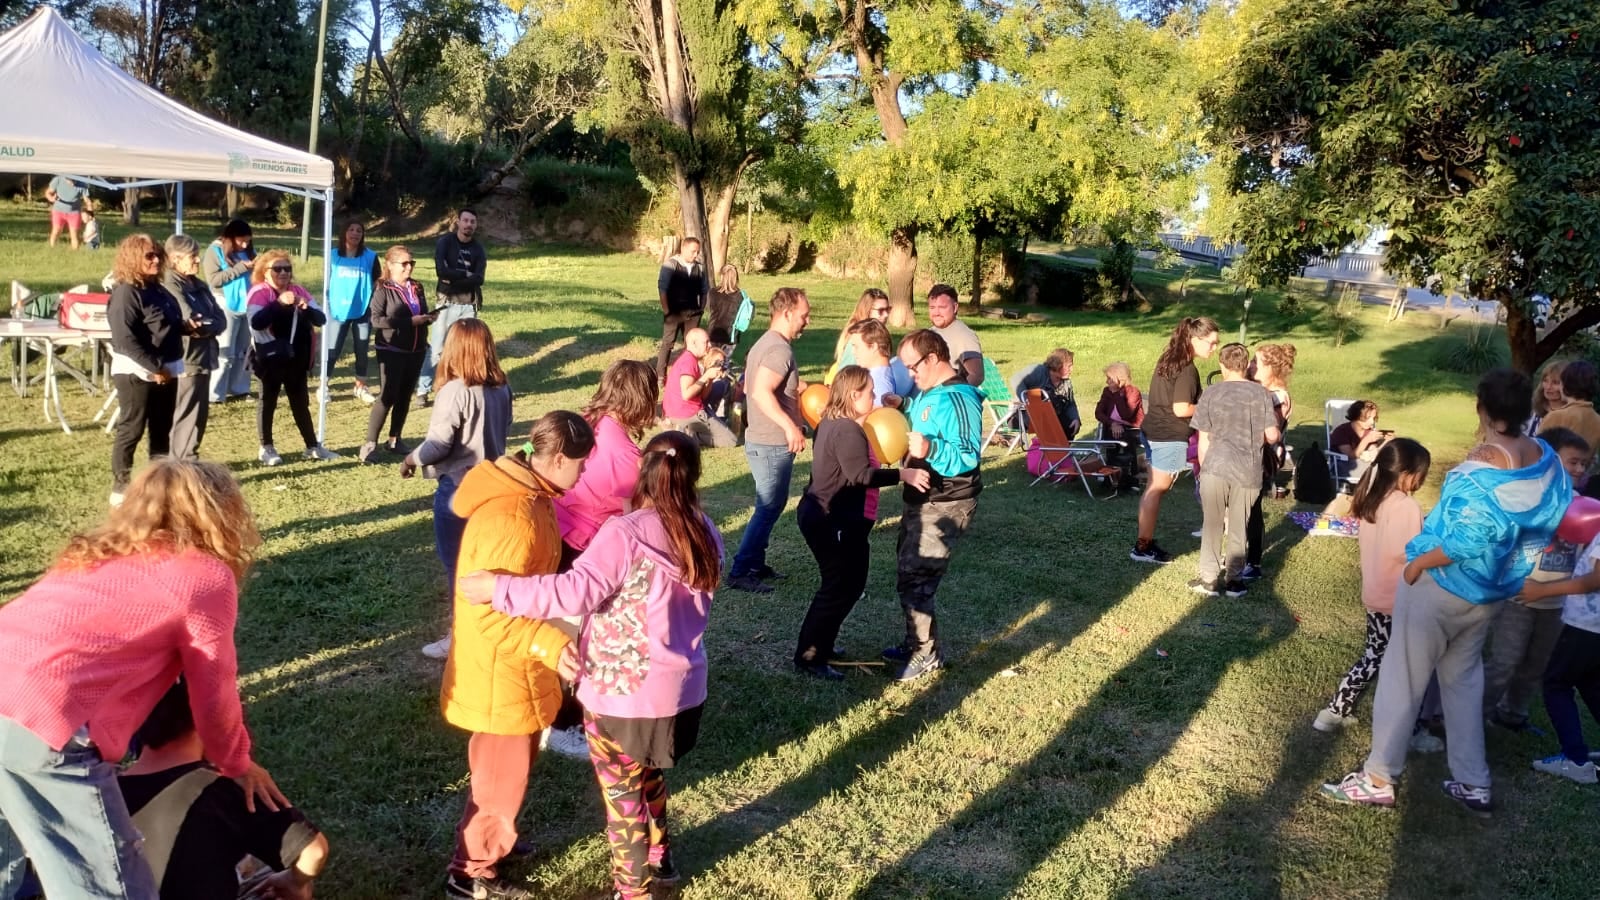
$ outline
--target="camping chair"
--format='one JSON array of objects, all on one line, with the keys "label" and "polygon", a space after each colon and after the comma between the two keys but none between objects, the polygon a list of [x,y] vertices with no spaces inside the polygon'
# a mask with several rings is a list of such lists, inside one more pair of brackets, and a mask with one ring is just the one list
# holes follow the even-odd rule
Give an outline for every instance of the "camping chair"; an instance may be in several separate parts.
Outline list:
[{"label": "camping chair", "polygon": [[[1043,454],[1045,468],[1029,486],[1047,478],[1058,482],[1075,476],[1081,482],[1087,494],[1093,499],[1108,499],[1116,494],[1120,469],[1107,463],[1106,453],[1122,450],[1122,442],[1091,439],[1069,441],[1051,402],[1041,390],[1033,389],[1027,392],[1023,406],[1039,443],[1039,449]],[[1110,488],[1104,496],[1096,495],[1091,481],[1098,481]]]},{"label": "camping chair", "polygon": [[993,361],[983,357],[984,381],[979,390],[984,395],[983,408],[995,420],[980,447],[980,453],[998,439],[1004,441],[1007,455],[1020,447],[1026,435],[1025,425],[1022,419],[1023,407]]},{"label": "camping chair", "polygon": [[1358,478],[1352,475],[1356,461],[1347,455],[1337,452],[1331,442],[1331,433],[1346,421],[1349,409],[1357,401],[1350,399],[1330,399],[1325,402],[1325,457],[1328,463],[1329,471],[1339,493],[1352,493]]}]

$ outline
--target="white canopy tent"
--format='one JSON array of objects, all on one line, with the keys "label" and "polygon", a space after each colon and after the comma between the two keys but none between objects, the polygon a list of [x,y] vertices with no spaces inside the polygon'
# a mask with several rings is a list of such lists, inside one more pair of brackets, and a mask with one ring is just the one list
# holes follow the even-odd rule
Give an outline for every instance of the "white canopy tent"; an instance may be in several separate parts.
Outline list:
[{"label": "white canopy tent", "polygon": [[[323,201],[323,291],[331,280],[333,169],[330,160],[262,138],[209,119],[134,78],[77,35],[53,8],[43,7],[0,38],[0,171],[66,176],[112,190],[164,184],[176,184],[176,231],[183,232],[183,182],[187,180],[220,182],[260,187]],[[319,403],[318,438],[325,432],[326,401]],[[325,357],[321,374],[327,377]]]}]

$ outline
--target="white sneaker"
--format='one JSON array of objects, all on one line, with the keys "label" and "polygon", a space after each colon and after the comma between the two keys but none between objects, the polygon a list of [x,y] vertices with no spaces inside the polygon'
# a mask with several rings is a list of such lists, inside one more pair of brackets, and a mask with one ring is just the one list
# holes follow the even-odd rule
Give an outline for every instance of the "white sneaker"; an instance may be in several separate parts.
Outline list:
[{"label": "white sneaker", "polygon": [[358,385],[354,390],[354,396],[366,405],[372,405],[375,401],[376,397],[363,385]]},{"label": "white sneaker", "polygon": [[567,757],[583,759],[589,759],[589,747],[582,726],[574,726],[567,729],[549,729],[549,734],[546,746],[550,750]]},{"label": "white sneaker", "polygon": [[305,451],[304,457],[308,460],[332,460],[341,458],[339,454],[326,448],[326,447],[319,445],[317,447],[309,448]]},{"label": "white sneaker", "polygon": [[261,447],[258,454],[258,460],[267,466],[271,467],[280,465],[283,462],[281,457],[272,445],[268,444]]},{"label": "white sneaker", "polygon": [[1326,707],[1318,712],[1312,724],[1313,728],[1321,732],[1330,733],[1352,726],[1358,721],[1354,716],[1341,716]]},{"label": "white sneaker", "polygon": [[121,506],[124,501],[124,493],[120,491],[114,491],[109,494],[108,500],[109,506],[113,508]]},{"label": "white sneaker", "polygon": [[1566,758],[1564,754],[1559,753],[1552,756],[1532,761],[1532,768],[1537,771],[1565,778],[1581,784],[1595,784],[1600,781],[1595,764],[1592,760],[1579,765]]},{"label": "white sneaker", "polygon": [[437,660],[443,660],[448,657],[451,646],[451,638],[448,634],[440,639],[423,647],[421,651],[424,656]]},{"label": "white sneaker", "polygon": [[1409,743],[1410,750],[1419,753],[1436,753],[1445,750],[1445,741],[1424,729],[1420,728],[1414,731]]}]

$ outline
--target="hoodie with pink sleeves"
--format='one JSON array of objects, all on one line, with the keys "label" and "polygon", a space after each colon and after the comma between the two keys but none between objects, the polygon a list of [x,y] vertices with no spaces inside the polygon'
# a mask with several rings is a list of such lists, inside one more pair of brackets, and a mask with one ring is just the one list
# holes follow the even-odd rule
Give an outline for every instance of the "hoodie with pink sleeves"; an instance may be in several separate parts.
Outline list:
[{"label": "hoodie with pink sleeves", "polygon": [[[508,615],[538,618],[585,616],[578,647],[582,661],[577,697],[586,709],[598,715],[625,718],[667,718],[705,703],[708,667],[703,642],[713,592],[695,590],[684,584],[664,527],[654,509],[643,509],[605,521],[570,571],[555,575],[498,577],[492,605]],[[719,531],[707,520],[720,559],[723,552]]]}]

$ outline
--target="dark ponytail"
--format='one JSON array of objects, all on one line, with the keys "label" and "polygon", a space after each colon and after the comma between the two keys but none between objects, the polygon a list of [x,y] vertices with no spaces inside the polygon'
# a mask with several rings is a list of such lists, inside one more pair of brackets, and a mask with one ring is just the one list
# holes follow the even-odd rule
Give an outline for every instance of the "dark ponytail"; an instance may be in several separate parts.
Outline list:
[{"label": "dark ponytail", "polygon": [[595,439],[593,430],[585,419],[577,413],[564,410],[557,410],[546,413],[534,423],[527,443],[515,453],[517,460],[526,463],[531,457],[549,458],[556,454],[572,459],[586,459],[594,449]]},{"label": "dark ponytail", "polygon": [[651,439],[643,449],[639,477],[632,500],[635,509],[654,508],[672,545],[683,580],[690,588],[701,591],[713,591],[721,578],[717,543],[701,507],[696,486],[701,470],[700,450],[697,441],[681,432],[668,430]]},{"label": "dark ponytail", "polygon": [[1191,341],[1196,338],[1203,338],[1217,333],[1219,329],[1215,321],[1206,317],[1185,317],[1175,329],[1157,362],[1154,373],[1157,378],[1169,380],[1175,378],[1179,371],[1192,362],[1194,357]]},{"label": "dark ponytail", "polygon": [[1401,479],[1407,476],[1415,476],[1419,482],[1426,478],[1431,464],[1431,456],[1428,450],[1416,441],[1408,438],[1394,438],[1380,448],[1374,461],[1366,470],[1353,492],[1350,513],[1365,522],[1376,523],[1376,511],[1385,498],[1399,486]]}]

